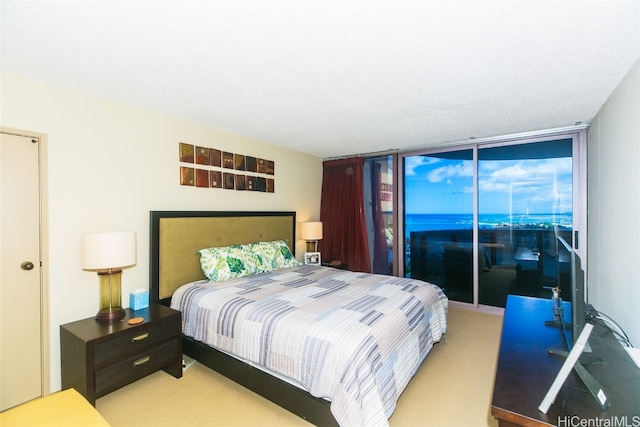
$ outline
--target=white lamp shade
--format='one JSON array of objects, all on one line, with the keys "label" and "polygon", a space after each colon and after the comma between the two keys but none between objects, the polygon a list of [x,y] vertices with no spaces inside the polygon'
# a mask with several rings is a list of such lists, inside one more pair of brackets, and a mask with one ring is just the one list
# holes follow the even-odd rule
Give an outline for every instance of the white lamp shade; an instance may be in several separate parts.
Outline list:
[{"label": "white lamp shade", "polygon": [[132,266],[136,264],[137,260],[136,232],[105,232],[103,233],[86,233],[82,234],[82,268],[86,270],[103,270],[121,268]]},{"label": "white lamp shade", "polygon": [[305,222],[301,224],[300,235],[302,240],[313,241],[319,240],[323,238],[323,231],[322,222]]}]

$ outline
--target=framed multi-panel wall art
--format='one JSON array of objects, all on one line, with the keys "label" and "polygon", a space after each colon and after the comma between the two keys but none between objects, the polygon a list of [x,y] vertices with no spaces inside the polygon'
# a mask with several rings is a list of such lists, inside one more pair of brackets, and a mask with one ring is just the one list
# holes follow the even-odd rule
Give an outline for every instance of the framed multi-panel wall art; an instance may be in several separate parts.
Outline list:
[{"label": "framed multi-panel wall art", "polygon": [[274,177],[275,173],[274,161],[241,154],[228,152],[213,148],[192,145],[180,141],[179,146],[180,176],[180,185],[207,188],[275,193]]}]

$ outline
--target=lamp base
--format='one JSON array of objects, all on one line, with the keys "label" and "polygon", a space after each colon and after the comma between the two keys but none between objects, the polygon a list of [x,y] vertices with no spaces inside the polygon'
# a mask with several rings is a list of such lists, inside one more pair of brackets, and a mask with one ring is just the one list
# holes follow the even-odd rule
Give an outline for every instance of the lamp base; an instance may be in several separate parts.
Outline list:
[{"label": "lamp base", "polygon": [[108,322],[121,320],[125,317],[125,312],[121,305],[121,269],[110,269],[106,271],[99,271],[98,274],[100,282],[100,301],[99,310],[96,316],[96,320]]},{"label": "lamp base", "polygon": [[122,320],[125,316],[125,310],[121,307],[112,307],[110,308],[106,308],[99,311],[96,316],[96,320],[103,322],[112,322]]},{"label": "lamp base", "polygon": [[317,241],[307,241],[306,244],[306,252],[317,252]]}]

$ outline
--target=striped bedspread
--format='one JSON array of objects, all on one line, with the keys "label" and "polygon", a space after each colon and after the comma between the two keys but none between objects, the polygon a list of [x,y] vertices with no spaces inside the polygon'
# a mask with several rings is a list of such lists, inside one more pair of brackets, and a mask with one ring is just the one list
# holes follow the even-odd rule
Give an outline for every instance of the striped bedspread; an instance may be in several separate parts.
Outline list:
[{"label": "striped bedspread", "polygon": [[345,271],[324,267],[303,265],[217,283],[201,281],[186,285],[177,290],[172,298],[171,307],[182,312],[184,334],[254,364],[260,365],[296,381],[314,396],[330,399],[332,413],[341,426],[385,426],[393,412],[398,398],[432,347],[446,331],[447,298],[438,287],[418,280]]}]

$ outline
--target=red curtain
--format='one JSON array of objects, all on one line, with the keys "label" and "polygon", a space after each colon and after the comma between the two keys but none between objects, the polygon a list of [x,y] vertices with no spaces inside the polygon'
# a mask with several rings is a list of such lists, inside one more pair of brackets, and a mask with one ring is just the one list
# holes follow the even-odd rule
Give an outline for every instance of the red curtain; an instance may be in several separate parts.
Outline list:
[{"label": "red curtain", "polygon": [[347,264],[347,268],[352,271],[370,272],[370,265],[366,224],[364,212],[364,158],[349,158],[344,159],[325,161],[323,165],[323,179],[322,183],[320,219],[323,224],[323,238],[319,243],[318,248],[324,261],[339,260]]}]

